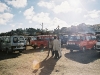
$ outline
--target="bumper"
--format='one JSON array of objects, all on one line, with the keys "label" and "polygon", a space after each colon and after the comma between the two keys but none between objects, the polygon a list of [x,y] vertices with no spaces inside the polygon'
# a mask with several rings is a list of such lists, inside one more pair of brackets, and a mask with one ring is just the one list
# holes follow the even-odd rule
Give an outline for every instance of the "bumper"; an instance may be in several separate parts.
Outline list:
[{"label": "bumper", "polygon": [[19,48],[15,48],[12,50],[25,50],[25,47],[21,47]]},{"label": "bumper", "polygon": [[13,51],[17,51],[26,50],[26,46],[23,46],[19,47],[12,47]]},{"label": "bumper", "polygon": [[66,48],[72,50],[70,49],[75,50],[80,50],[80,47],[76,45],[66,45]]},{"label": "bumper", "polygon": [[96,49],[97,52],[100,52],[100,49]]},{"label": "bumper", "polygon": [[96,45],[96,49],[100,49],[100,45]]},{"label": "bumper", "polygon": [[96,51],[100,51],[100,45],[96,45]]}]

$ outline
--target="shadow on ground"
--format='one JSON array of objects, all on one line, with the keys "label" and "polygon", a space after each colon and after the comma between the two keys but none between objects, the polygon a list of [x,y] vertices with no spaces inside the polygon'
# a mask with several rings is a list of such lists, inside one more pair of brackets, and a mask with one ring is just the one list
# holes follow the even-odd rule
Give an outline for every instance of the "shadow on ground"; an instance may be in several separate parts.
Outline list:
[{"label": "shadow on ground", "polygon": [[22,52],[22,53],[26,54],[39,52],[46,51],[49,49],[28,49]]},{"label": "shadow on ground", "polygon": [[80,63],[87,64],[94,61],[98,59],[100,59],[100,54],[95,51],[97,50],[88,50],[84,52],[76,51],[72,53],[66,53],[65,56],[67,58]]},{"label": "shadow on ground", "polygon": [[11,59],[11,58],[15,58],[21,55],[20,53],[12,53],[6,54],[5,52],[1,52],[0,50],[0,60]]},{"label": "shadow on ground", "polygon": [[[56,64],[56,62],[60,59],[55,59],[51,57],[49,58],[48,59],[48,55],[41,63],[40,61],[40,69],[41,67],[40,71],[41,70],[39,74],[37,75],[50,75],[54,69],[54,68]],[[39,70],[34,70],[33,73],[37,74],[37,71]]]}]

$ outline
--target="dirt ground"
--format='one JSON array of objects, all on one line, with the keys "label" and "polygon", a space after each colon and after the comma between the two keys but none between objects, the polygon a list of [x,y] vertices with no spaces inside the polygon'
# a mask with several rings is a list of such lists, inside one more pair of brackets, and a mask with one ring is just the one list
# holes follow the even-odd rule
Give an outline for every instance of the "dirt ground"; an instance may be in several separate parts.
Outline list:
[{"label": "dirt ground", "polygon": [[19,53],[17,52],[12,54],[8,54],[8,55],[2,52],[0,52],[0,75],[100,75],[100,57],[99,53],[94,50],[88,50],[85,52],[74,51],[73,53],[69,53],[71,52],[65,48],[62,48],[62,57],[59,59],[55,59],[51,57],[51,53],[47,58],[48,52],[48,50],[47,49],[41,50],[39,49],[35,50],[31,48],[33,47],[28,46],[26,51],[22,52],[24,53]]}]

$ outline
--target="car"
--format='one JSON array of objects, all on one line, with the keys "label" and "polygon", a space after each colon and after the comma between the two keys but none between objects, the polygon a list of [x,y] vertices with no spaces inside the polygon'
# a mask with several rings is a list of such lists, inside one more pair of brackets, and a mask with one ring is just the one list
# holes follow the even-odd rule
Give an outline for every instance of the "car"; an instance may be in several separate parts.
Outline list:
[{"label": "car", "polygon": [[100,32],[95,32],[96,34],[97,43],[96,44],[96,51],[100,53]]}]

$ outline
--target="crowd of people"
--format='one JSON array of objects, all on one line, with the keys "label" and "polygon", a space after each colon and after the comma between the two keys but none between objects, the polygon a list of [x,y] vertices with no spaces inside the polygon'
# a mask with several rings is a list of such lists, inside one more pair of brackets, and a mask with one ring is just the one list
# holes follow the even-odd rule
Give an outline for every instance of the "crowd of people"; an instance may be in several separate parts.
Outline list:
[{"label": "crowd of people", "polygon": [[52,57],[56,58],[54,59],[58,59],[62,56],[61,49],[61,39],[60,41],[59,37],[56,37],[55,35],[54,40],[50,39],[49,43],[49,47],[48,56],[51,50],[51,53]]}]

